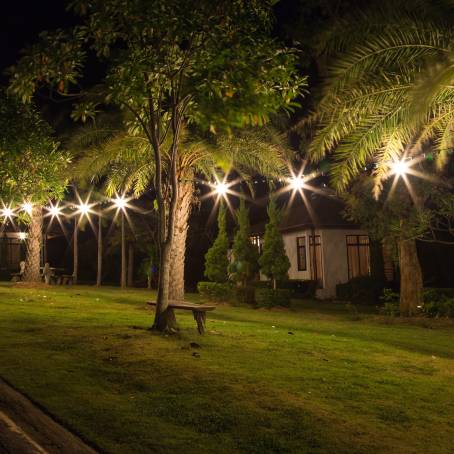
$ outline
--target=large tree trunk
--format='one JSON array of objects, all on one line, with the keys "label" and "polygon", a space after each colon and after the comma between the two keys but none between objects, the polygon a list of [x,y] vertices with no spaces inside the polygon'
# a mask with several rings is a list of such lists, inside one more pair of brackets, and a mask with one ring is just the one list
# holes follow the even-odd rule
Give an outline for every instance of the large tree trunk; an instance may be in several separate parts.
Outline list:
[{"label": "large tree trunk", "polygon": [[399,243],[399,255],[400,277],[400,314],[403,316],[413,316],[418,310],[418,306],[422,305],[423,301],[423,282],[421,269],[417,253],[416,242],[413,238],[412,240],[401,240]]},{"label": "large tree trunk", "polygon": [[127,268],[128,276],[127,283],[128,287],[133,287],[134,283],[134,243],[130,242],[128,246],[128,270]]},{"label": "large tree trunk", "polygon": [[125,232],[125,219],[124,221],[125,216],[123,211],[122,210],[121,217],[121,288],[125,288],[126,286],[126,253]]},{"label": "large tree trunk", "polygon": [[[173,309],[168,307],[169,295],[170,270],[171,266],[170,258],[171,243],[169,244],[164,244],[161,246],[160,263],[160,268],[158,283],[158,298],[153,329],[163,332],[174,332],[178,329],[175,316]],[[164,304],[159,304],[161,300]]]},{"label": "large tree trunk", "polygon": [[169,299],[174,300],[184,300],[185,284],[184,274],[185,272],[185,261],[186,243],[188,228],[188,222],[191,210],[194,190],[192,181],[180,184],[175,223],[175,228],[173,242],[170,254],[171,271],[171,275],[169,279]]},{"label": "large tree trunk", "polygon": [[76,216],[74,223],[73,245],[73,284],[77,284],[78,278],[78,234],[80,218]]},{"label": "large tree trunk", "polygon": [[102,221],[100,215],[98,218],[98,234],[97,267],[97,277],[96,284],[98,287],[101,286],[102,280],[102,265],[103,249],[102,228]]},{"label": "large tree trunk", "polygon": [[26,262],[23,280],[27,282],[40,282],[40,260],[42,237],[42,229],[43,223],[42,206],[38,205],[34,205],[31,214],[31,221],[29,226],[27,243]]}]

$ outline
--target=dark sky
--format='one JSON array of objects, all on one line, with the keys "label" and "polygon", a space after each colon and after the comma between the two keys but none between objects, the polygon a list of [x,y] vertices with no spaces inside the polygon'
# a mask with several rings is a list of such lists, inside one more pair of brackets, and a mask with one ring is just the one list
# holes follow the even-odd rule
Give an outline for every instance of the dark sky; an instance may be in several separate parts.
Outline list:
[{"label": "dark sky", "polygon": [[36,41],[40,31],[48,29],[64,28],[74,23],[74,18],[69,14],[65,10],[67,2],[63,0],[4,0],[2,3],[2,22],[0,28],[0,58],[1,82],[5,84],[6,80],[4,74],[4,70],[15,62],[18,58],[19,52],[23,47]]}]

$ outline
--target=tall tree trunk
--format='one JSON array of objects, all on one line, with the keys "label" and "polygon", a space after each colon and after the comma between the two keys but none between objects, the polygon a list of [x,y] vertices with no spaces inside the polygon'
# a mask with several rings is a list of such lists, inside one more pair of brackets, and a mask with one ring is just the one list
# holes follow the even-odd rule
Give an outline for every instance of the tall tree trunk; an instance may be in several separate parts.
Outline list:
[{"label": "tall tree trunk", "polygon": [[423,282],[421,269],[417,253],[416,242],[413,238],[412,240],[401,240],[399,243],[399,253],[400,279],[400,313],[404,316],[413,316],[418,310],[417,306],[423,305]]},{"label": "tall tree trunk", "polygon": [[79,224],[80,218],[76,216],[74,223],[73,245],[73,284],[77,284],[78,278],[78,236]]},{"label": "tall tree trunk", "polygon": [[130,242],[128,246],[128,270],[127,268],[128,276],[127,283],[128,287],[133,287],[134,283],[134,243]]},{"label": "tall tree trunk", "polygon": [[103,249],[102,228],[102,221],[100,215],[98,218],[98,237],[97,258],[97,277],[96,284],[98,287],[101,286],[102,280],[102,265]]},{"label": "tall tree trunk", "polygon": [[126,286],[126,253],[125,232],[125,216],[123,210],[121,213],[121,288],[125,288]]},{"label": "tall tree trunk", "polygon": [[194,191],[193,182],[185,182],[180,184],[175,223],[175,229],[172,247],[170,252],[171,274],[169,281],[169,299],[174,300],[183,300],[185,289],[185,261],[186,243],[188,228],[188,222],[191,210]]},{"label": "tall tree trunk", "polygon": [[[169,295],[170,269],[171,268],[170,255],[172,243],[169,244],[163,244],[161,247],[158,286],[158,298],[153,329],[164,332],[172,332],[177,330],[177,325],[175,315],[172,308],[168,307]],[[167,304],[159,304],[160,299]]]},{"label": "tall tree trunk", "polygon": [[27,282],[40,282],[40,260],[42,237],[42,229],[43,223],[42,206],[38,205],[33,205],[31,213],[31,221],[29,226],[26,253],[26,262],[23,280]]}]

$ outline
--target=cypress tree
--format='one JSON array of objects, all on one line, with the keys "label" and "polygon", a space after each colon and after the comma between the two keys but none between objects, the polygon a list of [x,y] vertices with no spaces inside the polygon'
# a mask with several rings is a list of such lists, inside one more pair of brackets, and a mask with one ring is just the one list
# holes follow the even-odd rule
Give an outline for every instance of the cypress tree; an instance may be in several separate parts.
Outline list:
[{"label": "cypress tree", "polygon": [[263,253],[259,259],[260,271],[273,281],[273,288],[276,289],[277,285],[277,281],[282,281],[288,279],[288,271],[290,267],[290,263],[286,254],[282,236],[278,229],[281,216],[280,212],[276,205],[275,201],[271,199],[267,209],[269,220],[266,226],[265,231],[263,249]]},{"label": "cypress tree", "polygon": [[255,275],[258,270],[258,253],[257,249],[252,243],[250,239],[249,228],[250,230],[249,219],[249,212],[243,199],[241,199],[239,208],[237,214],[238,229],[235,235],[232,249],[233,257],[232,261],[229,267],[230,275],[231,279],[243,286],[246,286],[249,281],[254,278]]},{"label": "cypress tree", "polygon": [[224,205],[221,203],[218,215],[218,234],[212,246],[207,252],[205,256],[205,276],[211,281],[219,283],[225,283],[228,279],[228,249],[229,243],[226,228],[226,211]]}]

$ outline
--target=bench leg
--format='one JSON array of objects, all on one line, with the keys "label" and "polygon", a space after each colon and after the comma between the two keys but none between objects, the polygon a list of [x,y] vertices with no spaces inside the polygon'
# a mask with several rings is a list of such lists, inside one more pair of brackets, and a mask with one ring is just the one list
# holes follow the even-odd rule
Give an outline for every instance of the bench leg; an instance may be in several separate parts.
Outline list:
[{"label": "bench leg", "polygon": [[194,318],[197,323],[197,326],[199,334],[204,334],[204,328],[206,320],[206,313],[203,311],[201,311],[193,310],[193,314]]}]

